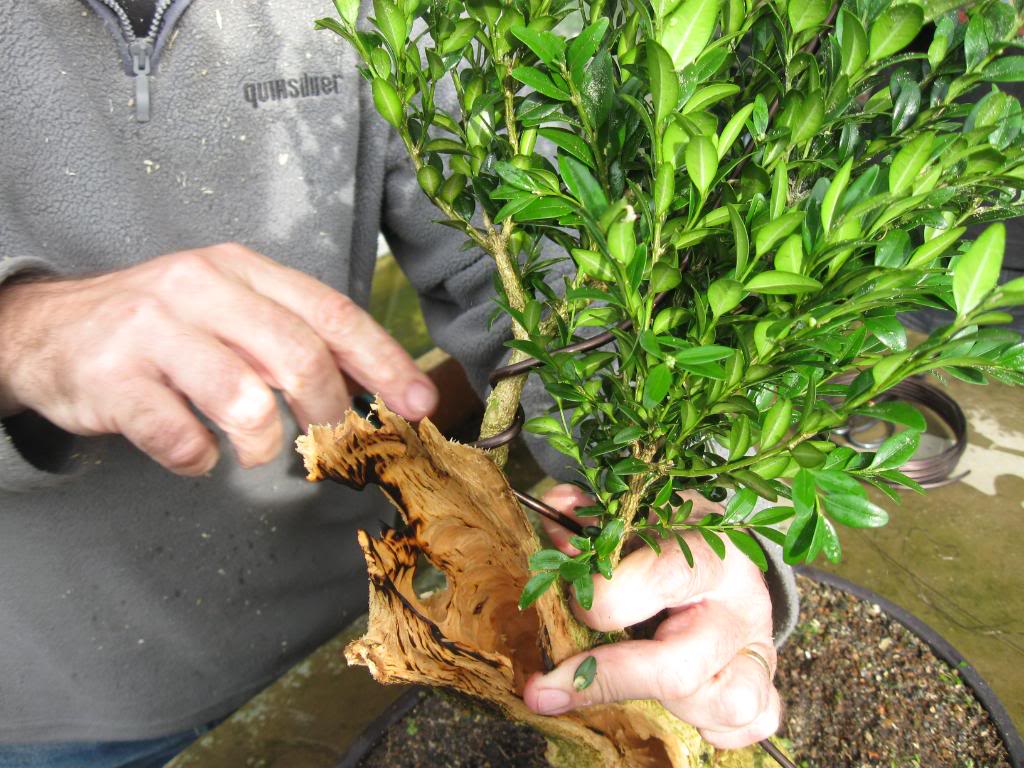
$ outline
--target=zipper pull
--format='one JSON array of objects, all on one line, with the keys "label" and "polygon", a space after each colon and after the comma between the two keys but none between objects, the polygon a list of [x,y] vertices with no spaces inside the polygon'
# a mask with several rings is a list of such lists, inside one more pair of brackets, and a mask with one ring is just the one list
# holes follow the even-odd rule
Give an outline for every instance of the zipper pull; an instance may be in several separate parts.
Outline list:
[{"label": "zipper pull", "polygon": [[135,95],[136,117],[138,122],[148,122],[150,118],[150,88],[149,79],[151,72],[151,58],[153,49],[151,43],[147,40],[136,40],[130,44],[130,52],[132,59],[132,66],[135,83]]}]

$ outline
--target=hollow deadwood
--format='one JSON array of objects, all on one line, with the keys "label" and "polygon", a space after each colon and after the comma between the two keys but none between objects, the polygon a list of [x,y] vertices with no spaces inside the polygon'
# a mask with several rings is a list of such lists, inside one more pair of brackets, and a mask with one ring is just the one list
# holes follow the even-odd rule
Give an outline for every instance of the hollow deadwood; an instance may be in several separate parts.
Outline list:
[{"label": "hollow deadwood", "polygon": [[[503,473],[479,450],[446,440],[426,419],[417,430],[378,402],[376,412],[382,426],[376,427],[351,411],[339,426],[313,426],[297,443],[311,481],[331,479],[357,489],[377,484],[400,512],[401,524],[377,538],[361,530],[358,537],[367,561],[370,585],[369,626],[367,634],[346,648],[349,663],[366,665],[377,681],[445,686],[497,706],[509,717],[537,728],[549,739],[548,758],[552,765],[579,768],[693,768],[706,765],[756,766],[759,760],[748,752],[715,756],[695,731],[652,700],[597,706],[556,717],[537,716],[522,703],[521,693],[528,676],[589,647],[591,636],[575,621],[563,595],[552,588],[525,612],[518,609],[518,597],[529,576],[526,561],[540,546],[536,534],[515,499]],[[419,596],[412,584],[421,556],[444,574],[447,587]]]}]

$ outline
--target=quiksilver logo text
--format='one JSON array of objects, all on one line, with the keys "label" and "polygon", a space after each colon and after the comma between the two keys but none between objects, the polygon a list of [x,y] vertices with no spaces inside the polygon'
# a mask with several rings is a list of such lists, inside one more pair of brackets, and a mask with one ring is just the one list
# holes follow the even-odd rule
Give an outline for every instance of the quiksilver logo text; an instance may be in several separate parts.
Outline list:
[{"label": "quiksilver logo text", "polygon": [[264,103],[292,99],[341,94],[344,78],[341,74],[319,75],[303,73],[301,77],[293,78],[282,78],[258,82],[244,82],[242,87],[244,99],[255,109]]}]

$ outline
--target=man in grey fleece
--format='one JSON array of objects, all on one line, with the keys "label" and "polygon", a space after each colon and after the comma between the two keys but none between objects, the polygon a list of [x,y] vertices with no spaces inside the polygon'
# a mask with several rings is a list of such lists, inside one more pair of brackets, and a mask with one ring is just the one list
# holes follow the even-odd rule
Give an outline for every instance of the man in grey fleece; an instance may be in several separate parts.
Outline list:
[{"label": "man in grey fleece", "polygon": [[[438,394],[400,347],[359,308],[367,301],[381,231],[420,296],[435,341],[460,359],[479,389],[503,353],[501,332],[488,332],[492,265],[437,224],[390,129],[377,117],[348,47],[310,28],[325,2],[159,0],[141,24],[113,0],[16,2],[0,18],[0,60],[7,84],[0,119],[0,518],[0,766],[157,766],[193,738],[198,728],[225,715],[365,609],[366,589],[354,532],[390,514],[376,494],[305,482],[290,441],[307,423],[336,421],[348,405],[349,376],[413,420],[430,413]],[[750,743],[776,729],[772,606],[758,572],[736,552],[721,563],[698,544],[700,582],[674,557],[631,556],[598,595],[589,620],[606,629],[671,609],[655,644],[608,646],[595,684],[581,695],[572,690],[569,664],[530,681],[527,704],[548,714],[607,699],[657,697],[723,747]],[[793,621],[794,599],[783,568],[771,572],[776,640]],[[567,509],[579,503],[578,492],[562,486],[550,500]],[[543,407],[543,392],[531,388],[528,406]],[[230,445],[236,459],[217,458]]]}]

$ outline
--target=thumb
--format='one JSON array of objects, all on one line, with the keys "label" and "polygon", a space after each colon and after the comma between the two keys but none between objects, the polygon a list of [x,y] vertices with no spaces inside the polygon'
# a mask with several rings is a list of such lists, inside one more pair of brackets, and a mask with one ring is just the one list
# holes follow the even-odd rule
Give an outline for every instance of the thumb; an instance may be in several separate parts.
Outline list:
[{"label": "thumb", "polygon": [[[657,640],[631,640],[597,647],[587,652],[571,657],[547,674],[536,674],[527,681],[523,694],[524,701],[531,710],[541,715],[558,715],[578,707],[634,699],[660,698],[659,666],[664,660],[665,643]],[[593,658],[597,665],[591,680],[580,666],[589,658]]]}]

